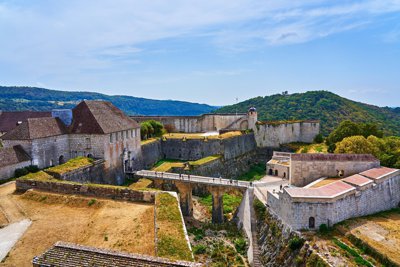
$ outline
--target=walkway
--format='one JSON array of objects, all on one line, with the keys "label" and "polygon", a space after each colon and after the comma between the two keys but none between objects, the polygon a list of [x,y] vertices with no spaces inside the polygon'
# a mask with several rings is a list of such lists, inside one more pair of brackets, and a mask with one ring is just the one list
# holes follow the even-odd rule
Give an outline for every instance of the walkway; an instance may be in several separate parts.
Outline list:
[{"label": "walkway", "polygon": [[146,178],[153,179],[171,180],[190,183],[203,184],[214,186],[236,187],[237,188],[246,188],[251,187],[253,183],[249,182],[234,180],[221,178],[217,178],[201,176],[181,174],[172,173],[164,172],[159,172],[144,170],[136,171],[135,175]]},{"label": "walkway", "polygon": [[266,175],[267,176],[263,177],[260,181],[254,182],[254,192],[258,199],[264,203],[267,203],[267,192],[269,191],[270,193],[277,192],[280,190],[281,186],[284,187],[288,185],[289,181],[285,179],[283,179],[279,177]]}]

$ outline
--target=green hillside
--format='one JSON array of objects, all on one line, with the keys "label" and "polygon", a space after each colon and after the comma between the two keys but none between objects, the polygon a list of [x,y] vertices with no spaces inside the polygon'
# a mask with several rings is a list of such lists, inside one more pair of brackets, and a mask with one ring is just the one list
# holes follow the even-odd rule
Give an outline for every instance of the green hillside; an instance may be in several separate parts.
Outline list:
[{"label": "green hillside", "polygon": [[263,97],[258,97],[247,100],[237,104],[220,108],[215,112],[246,112],[248,108],[253,106],[257,108],[259,120],[292,120],[317,119],[321,121],[321,131],[324,135],[328,135],[342,120],[349,119],[355,122],[366,122],[375,123],[384,130],[387,135],[400,135],[400,112],[399,108],[378,107],[349,100],[327,91],[310,91],[305,93],[299,93],[287,95],[280,94]]},{"label": "green hillside", "polygon": [[144,115],[197,115],[210,112],[217,108],[205,104],[201,104],[170,100],[155,100],[126,96],[111,96],[98,93],[86,92],[71,92],[51,90],[33,87],[10,87],[0,86],[0,110],[6,111],[23,110],[32,110],[45,111],[57,108],[71,108],[84,99],[89,100],[105,100],[109,101],[129,115],[139,114]]}]

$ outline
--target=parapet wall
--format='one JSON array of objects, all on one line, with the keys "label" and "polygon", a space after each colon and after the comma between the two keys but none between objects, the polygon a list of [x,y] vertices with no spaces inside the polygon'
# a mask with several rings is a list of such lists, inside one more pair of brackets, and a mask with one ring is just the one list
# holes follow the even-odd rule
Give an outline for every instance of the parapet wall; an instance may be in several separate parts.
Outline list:
[{"label": "parapet wall", "polygon": [[400,173],[397,174],[380,182],[378,181],[365,189],[359,190],[355,190],[351,193],[343,194],[343,197],[339,196],[333,200],[311,199],[304,200],[291,198],[287,192],[280,193],[278,197],[268,192],[268,206],[286,223],[296,230],[309,229],[309,221],[312,216],[315,221],[315,229],[318,229],[321,224],[332,225],[350,218],[360,217],[395,208],[400,204]]},{"label": "parapet wall", "polygon": [[172,138],[147,144],[142,146],[142,152],[145,164],[146,167],[150,167],[159,160],[164,158],[171,159],[194,161],[206,157],[214,155],[223,155],[224,159],[227,160],[232,159],[255,150],[256,149],[256,145],[253,133],[246,134],[223,139],[210,139],[206,140],[200,139],[188,139],[184,141],[181,139],[176,139]]},{"label": "parapet wall", "polygon": [[115,186],[99,185],[92,185],[75,183],[69,182],[47,181],[43,181],[23,179],[16,179],[16,189],[21,191],[25,191],[31,189],[36,189],[44,191],[65,194],[77,194],[86,196],[99,197],[136,202],[145,202],[154,203],[156,192],[146,191],[138,191],[127,188]]},{"label": "parapet wall", "polygon": [[237,114],[206,114],[199,116],[132,116],[130,117],[140,123],[147,120],[153,120],[161,122],[164,125],[172,128],[174,132],[180,132],[193,133],[202,132],[217,131],[228,128],[235,129],[240,129],[245,130],[249,128],[248,115],[245,113],[241,113]]},{"label": "parapet wall", "polygon": [[260,147],[273,147],[278,148],[282,144],[297,142],[312,143],[316,135],[318,135],[320,131],[320,125],[319,121],[303,121],[299,122],[295,122],[271,123],[266,122],[264,123],[260,122],[256,124],[254,131],[257,144]]},{"label": "parapet wall", "polygon": [[290,182],[292,185],[302,187],[322,177],[337,177],[340,172],[345,177],[353,175],[369,169],[375,168],[380,166],[379,161],[371,155],[343,154],[290,154]]}]

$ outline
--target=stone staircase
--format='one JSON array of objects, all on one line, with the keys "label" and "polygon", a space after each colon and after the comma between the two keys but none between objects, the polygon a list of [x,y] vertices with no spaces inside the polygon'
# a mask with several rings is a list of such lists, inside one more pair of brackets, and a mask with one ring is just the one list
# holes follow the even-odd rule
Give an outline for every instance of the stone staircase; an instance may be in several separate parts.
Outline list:
[{"label": "stone staircase", "polygon": [[252,239],[253,257],[253,261],[252,266],[255,267],[261,267],[263,266],[260,260],[260,252],[258,242],[257,225],[257,221],[255,211],[253,206],[254,196],[254,189],[249,189],[251,190],[249,196],[249,201],[251,213],[251,231]]}]

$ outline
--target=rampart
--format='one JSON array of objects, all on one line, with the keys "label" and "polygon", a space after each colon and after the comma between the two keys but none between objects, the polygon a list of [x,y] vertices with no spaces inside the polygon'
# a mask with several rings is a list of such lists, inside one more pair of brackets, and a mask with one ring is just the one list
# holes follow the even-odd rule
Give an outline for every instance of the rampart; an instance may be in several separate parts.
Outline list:
[{"label": "rampart", "polygon": [[319,121],[289,121],[285,122],[258,122],[255,127],[254,131],[257,144],[260,147],[271,147],[278,148],[282,144],[297,142],[312,143],[316,135],[318,135],[320,131],[320,125]]},{"label": "rampart", "polygon": [[136,202],[145,202],[154,203],[156,192],[150,191],[138,191],[123,187],[115,186],[104,185],[82,184],[73,182],[53,181],[43,181],[31,179],[16,179],[16,186],[17,190],[21,191],[25,191],[31,189],[35,189],[43,191],[50,192],[65,194],[77,194],[87,196],[106,198],[112,199],[129,201]]},{"label": "rampart", "polygon": [[370,169],[380,166],[380,162],[376,158],[371,155],[349,154],[290,154],[290,183],[295,186],[304,186],[322,177],[330,177],[349,176]]},{"label": "rampart", "polygon": [[244,130],[249,128],[249,124],[248,117],[246,113],[240,113],[236,114],[204,114],[200,116],[132,116],[130,117],[140,123],[147,120],[155,120],[160,122],[164,125],[174,130],[174,132],[182,132],[191,133],[202,132],[217,131],[228,128],[235,129],[240,129]]},{"label": "rampart", "polygon": [[[287,224],[296,230],[305,229],[317,229],[321,224],[332,225],[350,218],[364,216],[398,207],[400,200],[400,171],[398,170],[383,168],[378,168],[367,171],[351,177],[345,178],[335,184],[328,185],[317,189],[291,188],[286,188],[282,191],[276,194],[268,192],[268,206]],[[371,178],[370,174],[382,172],[382,170],[388,170]],[[363,181],[357,185],[353,181]]]}]

